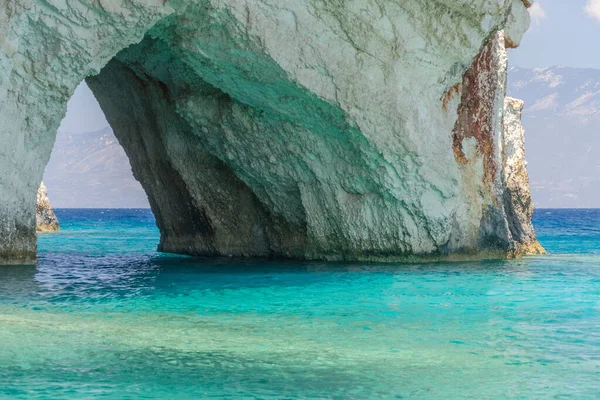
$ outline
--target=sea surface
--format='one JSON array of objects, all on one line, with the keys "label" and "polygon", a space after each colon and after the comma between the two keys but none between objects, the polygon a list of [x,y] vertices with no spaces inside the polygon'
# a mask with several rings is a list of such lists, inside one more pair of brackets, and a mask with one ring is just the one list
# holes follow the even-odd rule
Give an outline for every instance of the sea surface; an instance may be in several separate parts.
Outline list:
[{"label": "sea surface", "polygon": [[540,240],[550,255],[509,261],[413,264],[315,263],[261,261],[205,260],[155,253],[159,235],[150,210],[56,210],[62,225],[61,233],[40,235],[38,266],[0,267],[0,399],[458,399],[596,399],[600,397],[600,210],[538,210],[534,218]]}]

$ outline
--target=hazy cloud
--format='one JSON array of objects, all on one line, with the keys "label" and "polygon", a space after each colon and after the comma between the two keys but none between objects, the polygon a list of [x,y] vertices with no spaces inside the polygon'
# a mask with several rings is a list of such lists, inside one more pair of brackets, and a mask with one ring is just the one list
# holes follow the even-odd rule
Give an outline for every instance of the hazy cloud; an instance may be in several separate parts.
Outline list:
[{"label": "hazy cloud", "polygon": [[[536,1],[528,10],[529,12],[532,20],[536,25],[540,24],[542,20],[547,19],[547,15],[540,2]],[[600,5],[600,0],[590,0],[590,2],[592,2],[596,3]],[[600,11],[600,6],[599,8],[599,13]]]},{"label": "hazy cloud", "polygon": [[600,0],[588,0],[588,1],[584,9],[587,15],[595,19],[600,22]]}]

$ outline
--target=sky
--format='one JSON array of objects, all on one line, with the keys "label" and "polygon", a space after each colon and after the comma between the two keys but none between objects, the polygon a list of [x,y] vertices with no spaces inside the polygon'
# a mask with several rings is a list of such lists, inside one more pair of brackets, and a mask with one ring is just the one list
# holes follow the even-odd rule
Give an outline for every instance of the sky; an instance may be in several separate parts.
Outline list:
[{"label": "sky", "polygon": [[532,18],[531,27],[525,35],[520,47],[510,52],[509,58],[511,65],[527,68],[541,67],[558,65],[576,67],[587,67],[600,69],[600,0],[536,0],[529,10]]},{"label": "sky", "polygon": [[79,85],[68,103],[66,116],[62,121],[58,131],[62,132],[77,133],[92,132],[102,130],[109,125],[97,101],[89,88],[84,81]]}]

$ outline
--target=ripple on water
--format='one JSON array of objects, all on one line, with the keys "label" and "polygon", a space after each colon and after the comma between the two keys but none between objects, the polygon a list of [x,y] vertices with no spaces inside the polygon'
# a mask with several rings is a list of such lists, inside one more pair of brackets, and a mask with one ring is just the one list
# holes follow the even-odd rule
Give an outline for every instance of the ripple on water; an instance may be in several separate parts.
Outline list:
[{"label": "ripple on water", "polygon": [[[0,398],[92,398],[410,398],[595,398],[600,388],[600,279],[599,256],[579,244],[576,233],[571,241],[559,235],[564,224],[577,232],[577,218],[557,212],[537,216],[540,235],[549,251],[569,250],[556,255],[501,262],[406,265],[249,262],[226,260],[201,260],[153,253],[159,235],[148,212],[128,211],[122,216],[113,211],[108,219],[92,211],[58,211],[64,232],[40,238],[40,264],[36,267],[7,267],[0,270]],[[596,238],[588,212],[582,235]]]}]

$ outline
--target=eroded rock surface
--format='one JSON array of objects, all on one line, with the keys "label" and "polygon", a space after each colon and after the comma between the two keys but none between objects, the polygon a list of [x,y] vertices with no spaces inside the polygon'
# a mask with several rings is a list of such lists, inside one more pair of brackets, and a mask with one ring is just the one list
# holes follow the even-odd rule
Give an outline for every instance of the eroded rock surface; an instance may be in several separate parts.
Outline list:
[{"label": "eroded rock surface", "polygon": [[507,63],[506,42],[504,32],[497,32],[474,60],[471,66],[464,75],[460,89],[462,93],[456,122],[453,132],[453,152],[463,179],[463,192],[470,200],[471,213],[481,212],[479,229],[481,233],[478,242],[482,248],[506,248],[511,256],[544,252],[536,239],[532,224],[533,208],[526,168],[524,144],[524,131],[520,123],[522,102],[506,98]]},{"label": "eroded rock surface", "polygon": [[[32,185],[40,178],[67,100],[77,84],[87,77],[152,204],[162,236],[160,250],[190,254],[277,257],[338,260],[432,258],[497,257],[520,253],[524,243],[536,241],[526,209],[509,205],[502,147],[506,60],[505,46],[515,47],[530,21],[523,0],[352,1],[336,2],[313,0],[180,1],[80,2],[22,0],[0,9],[0,117],[11,122],[0,127],[0,137],[13,149],[0,154],[0,163],[13,172],[0,177],[0,199],[7,200],[0,213],[2,236],[0,259],[22,252],[24,261],[34,256],[35,244],[32,230]],[[470,120],[471,111],[480,117]]]},{"label": "eroded rock surface", "polygon": [[531,254],[542,254],[546,252],[537,241],[533,227],[530,223],[533,217],[534,207],[531,196],[525,156],[525,132],[521,123],[521,115],[524,104],[521,100],[508,97],[505,100],[504,129],[504,136],[502,144],[503,162],[503,169],[506,185],[504,192],[504,202],[511,235],[517,244],[515,249],[516,255]]},{"label": "eroded rock surface", "polygon": [[60,226],[47,195],[47,189],[43,182],[42,182],[38,190],[37,195],[36,220],[36,230],[39,232],[55,232],[60,230]]}]

